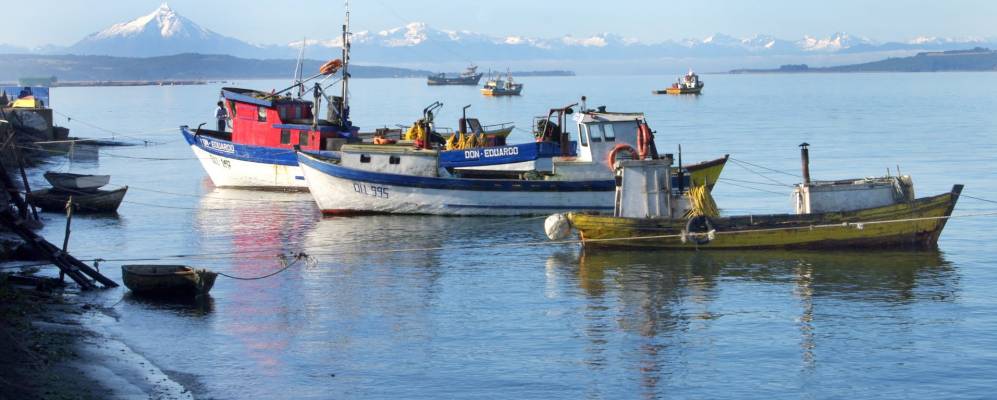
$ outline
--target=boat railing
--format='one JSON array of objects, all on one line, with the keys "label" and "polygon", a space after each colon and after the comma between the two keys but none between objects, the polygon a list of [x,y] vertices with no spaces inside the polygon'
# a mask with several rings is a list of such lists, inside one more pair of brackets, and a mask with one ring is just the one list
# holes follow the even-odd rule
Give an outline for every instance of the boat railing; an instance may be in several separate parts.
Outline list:
[{"label": "boat railing", "polygon": [[489,128],[504,129],[508,127],[514,126],[514,122],[502,122],[504,123],[499,123],[487,125],[482,125],[482,129],[485,130],[494,130],[496,129],[491,129]]}]

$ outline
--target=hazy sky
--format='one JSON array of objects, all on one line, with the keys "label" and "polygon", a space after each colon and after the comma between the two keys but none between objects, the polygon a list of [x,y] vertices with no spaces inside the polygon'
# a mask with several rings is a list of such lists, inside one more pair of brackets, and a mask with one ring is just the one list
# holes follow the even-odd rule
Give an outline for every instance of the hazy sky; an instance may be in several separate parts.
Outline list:
[{"label": "hazy sky", "polygon": [[[787,39],[797,39],[804,35],[825,36],[841,31],[882,41],[905,40],[921,35],[961,37],[970,36],[997,37],[997,0],[777,0],[757,1],[735,0],[614,0],[610,1],[512,0],[353,0],[352,4],[354,31],[387,29],[412,21],[421,21],[442,29],[467,30],[497,35],[556,37],[566,34],[580,36],[609,32],[650,42],[693,37],[701,38],[717,32],[740,36],[764,33]],[[328,38],[337,35],[343,11],[343,0],[173,0],[168,2],[174,10],[211,30],[254,43],[285,43],[306,36],[310,38]],[[3,34],[0,43],[33,46],[44,44],[67,45],[115,23],[127,21],[156,9],[161,0],[34,0],[4,2]]]}]

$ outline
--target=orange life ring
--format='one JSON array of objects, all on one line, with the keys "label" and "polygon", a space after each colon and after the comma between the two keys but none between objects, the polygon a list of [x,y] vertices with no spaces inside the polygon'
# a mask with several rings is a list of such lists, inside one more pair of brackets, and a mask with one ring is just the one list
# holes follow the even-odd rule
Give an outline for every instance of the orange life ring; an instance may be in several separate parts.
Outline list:
[{"label": "orange life ring", "polygon": [[610,170],[615,172],[615,163],[617,155],[622,151],[626,151],[630,153],[631,159],[637,159],[638,155],[636,151],[630,145],[624,144],[618,144],[608,153],[607,162],[607,166]]},{"label": "orange life ring", "polygon": [[396,140],[382,137],[374,137],[373,140],[373,144],[379,145],[394,144],[396,143]]},{"label": "orange life ring", "polygon": [[640,160],[646,159],[649,156],[651,144],[653,141],[653,135],[649,127],[646,122],[643,122],[638,125],[637,146],[637,152]]},{"label": "orange life ring", "polygon": [[320,74],[325,75],[329,75],[336,72],[343,66],[343,62],[337,58],[333,60],[329,61],[322,65],[319,69]]}]

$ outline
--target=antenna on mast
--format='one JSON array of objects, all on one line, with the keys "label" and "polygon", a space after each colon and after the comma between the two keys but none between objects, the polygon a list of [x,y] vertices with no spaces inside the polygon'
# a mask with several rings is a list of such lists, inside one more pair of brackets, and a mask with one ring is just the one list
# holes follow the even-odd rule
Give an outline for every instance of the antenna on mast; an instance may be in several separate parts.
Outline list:
[{"label": "antenna on mast", "polygon": [[303,66],[303,61],[304,51],[307,44],[307,38],[305,37],[302,41],[298,56],[293,79],[292,84],[298,85],[298,98],[302,97],[304,93],[304,88],[302,84]]},{"label": "antenna on mast", "polygon": [[349,121],[348,117],[349,107],[348,103],[349,73],[350,44],[349,19],[350,15],[349,0],[345,0],[345,20],[343,25],[342,40],[342,59],[343,63],[342,72],[342,102],[340,112],[340,116],[344,125]]}]

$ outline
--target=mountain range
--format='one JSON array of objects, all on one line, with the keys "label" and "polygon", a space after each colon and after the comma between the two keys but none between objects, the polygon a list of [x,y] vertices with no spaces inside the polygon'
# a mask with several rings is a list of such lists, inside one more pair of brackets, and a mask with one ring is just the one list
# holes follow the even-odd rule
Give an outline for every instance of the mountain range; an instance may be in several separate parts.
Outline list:
[{"label": "mountain range", "polygon": [[[824,38],[809,36],[796,40],[787,40],[768,35],[757,35],[741,38],[718,33],[702,39],[669,40],[655,43],[647,43],[609,33],[586,36],[567,35],[556,38],[539,38],[513,35],[495,36],[470,31],[437,29],[420,22],[413,22],[404,26],[378,31],[361,30],[353,33],[353,59],[365,63],[394,63],[408,66],[427,67],[442,64],[456,65],[473,61],[480,63],[497,62],[542,63],[558,60],[580,60],[602,62],[663,59],[745,57],[779,57],[782,61],[831,56],[882,53],[896,54],[957,49],[981,46],[997,47],[997,39],[970,38],[966,39],[919,37],[903,42],[880,42],[864,37],[839,32]],[[330,58],[338,56],[342,43],[339,37],[265,45],[252,44],[214,32],[179,14],[165,3],[151,13],[98,31],[69,46],[47,46],[35,49],[0,44],[0,53],[69,54],[127,57],[152,57],[184,53],[221,54],[254,59],[295,58],[301,45],[305,42],[308,58]]]}]

